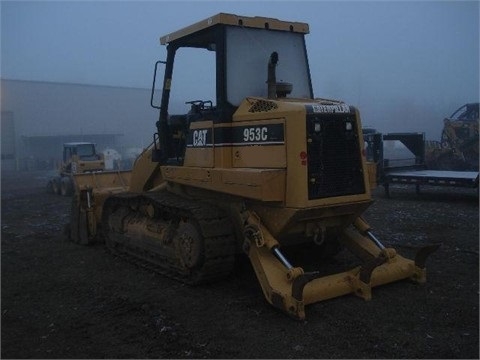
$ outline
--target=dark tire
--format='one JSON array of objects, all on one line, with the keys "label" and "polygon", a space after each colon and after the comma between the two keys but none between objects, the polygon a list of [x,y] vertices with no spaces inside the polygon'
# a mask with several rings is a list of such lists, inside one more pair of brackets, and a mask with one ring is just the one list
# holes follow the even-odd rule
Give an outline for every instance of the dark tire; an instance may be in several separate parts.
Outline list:
[{"label": "dark tire", "polygon": [[52,179],[48,181],[46,187],[46,192],[50,194],[53,194],[54,192],[53,185],[53,181]]},{"label": "dark tire", "polygon": [[52,185],[53,193],[59,195],[61,194],[61,179],[60,177],[56,177],[52,179]]},{"label": "dark tire", "polygon": [[89,238],[88,229],[88,224],[86,211],[84,209],[80,209],[79,214],[79,225],[78,229],[79,235],[79,239],[78,244],[84,245],[88,245],[94,242],[93,241],[93,240]]},{"label": "dark tire", "polygon": [[70,224],[68,237],[70,241],[74,243],[78,243],[79,241],[79,234],[78,229],[79,231],[79,204],[76,197],[73,197],[72,199],[70,217]]},{"label": "dark tire", "polygon": [[62,179],[61,177],[61,182],[60,191],[62,196],[71,196],[73,192],[73,186],[72,181],[70,177],[63,177]]},{"label": "dark tire", "polygon": [[78,199],[75,195],[72,199],[71,208],[70,222],[69,231],[69,240],[77,244],[84,245],[88,245],[94,243],[93,239],[90,239],[88,235],[88,227],[86,211],[80,207]]}]

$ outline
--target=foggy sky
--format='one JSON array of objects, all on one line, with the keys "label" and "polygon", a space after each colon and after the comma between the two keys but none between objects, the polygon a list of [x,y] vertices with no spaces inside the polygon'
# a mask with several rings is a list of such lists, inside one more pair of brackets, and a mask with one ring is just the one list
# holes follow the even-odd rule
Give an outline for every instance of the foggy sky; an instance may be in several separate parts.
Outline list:
[{"label": "foggy sky", "polygon": [[[159,44],[159,37],[220,12],[224,12],[247,16],[263,16],[310,23],[310,33],[306,37],[310,68],[315,96],[343,100],[359,108],[364,126],[372,126],[383,132],[412,131],[426,132],[427,139],[439,140],[442,125],[442,120],[464,103],[479,101],[479,1],[408,1],[389,2],[343,1],[339,2],[315,1],[183,1],[119,2],[109,1],[55,2],[37,1],[31,2],[1,1],[1,77],[8,79],[61,82],[147,88],[151,87],[153,65],[156,60],[164,60],[166,56],[165,48]],[[192,61],[192,65],[202,69],[202,63]],[[203,91],[200,83],[197,90],[200,98]]]}]

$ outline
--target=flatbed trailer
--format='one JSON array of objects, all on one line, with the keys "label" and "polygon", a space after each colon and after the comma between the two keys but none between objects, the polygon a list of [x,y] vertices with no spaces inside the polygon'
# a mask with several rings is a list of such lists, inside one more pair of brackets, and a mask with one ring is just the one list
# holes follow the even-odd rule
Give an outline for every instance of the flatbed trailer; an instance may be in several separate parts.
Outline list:
[{"label": "flatbed trailer", "polygon": [[[473,188],[479,188],[479,172],[471,171],[461,171],[431,170],[426,168],[425,161],[425,142],[423,133],[393,133],[383,134],[376,132],[368,131],[364,133],[364,139],[368,146],[367,156],[369,160],[377,164],[377,183],[383,185],[386,197],[390,197],[390,184],[394,184],[415,185],[417,195],[422,185]],[[400,141],[411,153],[414,164],[394,166],[395,161],[391,159],[385,158],[384,142],[388,140]]]},{"label": "flatbed trailer", "polygon": [[478,188],[479,182],[479,172],[459,171],[427,170],[412,169],[405,169],[401,170],[387,170],[384,175],[383,181],[386,197],[390,196],[389,184],[404,184],[415,185],[417,194],[419,194],[421,185],[445,186],[456,187]]}]

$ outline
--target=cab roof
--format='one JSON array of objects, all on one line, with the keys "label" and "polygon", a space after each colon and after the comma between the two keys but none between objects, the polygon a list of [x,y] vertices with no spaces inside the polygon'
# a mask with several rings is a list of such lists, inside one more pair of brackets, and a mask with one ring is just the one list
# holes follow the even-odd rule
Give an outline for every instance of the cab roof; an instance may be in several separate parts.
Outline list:
[{"label": "cab roof", "polygon": [[174,32],[161,37],[159,42],[164,45],[200,31],[220,24],[234,26],[283,31],[293,32],[306,34],[309,33],[309,25],[306,23],[283,21],[274,18],[260,17],[249,17],[223,13],[218,13],[218,14]]},{"label": "cab roof", "polygon": [[94,145],[94,143],[88,142],[70,142],[62,144],[66,147],[74,147],[84,145]]}]

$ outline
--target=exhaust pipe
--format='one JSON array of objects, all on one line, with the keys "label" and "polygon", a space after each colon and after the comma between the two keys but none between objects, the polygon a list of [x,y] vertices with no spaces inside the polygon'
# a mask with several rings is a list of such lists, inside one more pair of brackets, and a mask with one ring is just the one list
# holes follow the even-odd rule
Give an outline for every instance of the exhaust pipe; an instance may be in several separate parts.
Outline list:
[{"label": "exhaust pipe", "polygon": [[276,82],[276,66],[278,62],[278,53],[276,52],[272,52],[268,64],[268,75],[267,79],[268,89],[268,99],[276,99],[277,95]]}]

